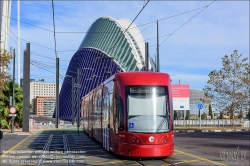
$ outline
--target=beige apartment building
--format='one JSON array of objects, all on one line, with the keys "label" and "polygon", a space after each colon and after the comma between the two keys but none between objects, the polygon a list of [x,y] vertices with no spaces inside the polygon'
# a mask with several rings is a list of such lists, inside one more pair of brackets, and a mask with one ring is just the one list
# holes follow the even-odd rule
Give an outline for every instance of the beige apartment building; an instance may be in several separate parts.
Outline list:
[{"label": "beige apartment building", "polygon": [[[44,82],[44,80],[42,79],[38,81],[33,81],[33,79],[30,83],[30,104],[34,98],[35,99],[38,95],[39,97],[46,96],[56,96],[56,84],[52,83],[48,83]],[[61,87],[59,84],[59,93],[60,91]]]},{"label": "beige apartment building", "polygon": [[[34,104],[33,105],[33,112],[35,115],[39,115],[48,117],[52,117],[56,104],[56,84],[52,83],[46,83],[43,78],[37,81],[36,81],[33,79],[31,79],[30,82],[30,103]],[[59,84],[59,93],[61,88],[61,87]],[[21,81],[21,87],[22,85],[22,79]]]}]

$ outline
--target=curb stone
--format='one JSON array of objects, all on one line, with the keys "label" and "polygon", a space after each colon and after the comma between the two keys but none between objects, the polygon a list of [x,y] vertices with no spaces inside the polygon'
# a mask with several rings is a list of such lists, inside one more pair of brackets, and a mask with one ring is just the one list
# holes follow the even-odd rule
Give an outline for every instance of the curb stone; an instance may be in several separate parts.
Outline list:
[{"label": "curb stone", "polygon": [[249,131],[249,129],[235,129],[233,130],[174,130],[174,132],[232,132],[245,131]]}]

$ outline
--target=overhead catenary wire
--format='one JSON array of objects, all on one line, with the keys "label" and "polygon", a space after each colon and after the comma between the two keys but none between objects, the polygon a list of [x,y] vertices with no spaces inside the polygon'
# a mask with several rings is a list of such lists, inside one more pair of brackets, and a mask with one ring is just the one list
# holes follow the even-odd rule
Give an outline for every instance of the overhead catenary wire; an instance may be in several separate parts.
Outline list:
[{"label": "overhead catenary wire", "polygon": [[54,68],[56,67],[48,64],[46,64],[37,62],[33,60],[31,60],[31,62],[29,63],[31,63],[45,67],[50,68]]},{"label": "overhead catenary wire", "polygon": [[[37,65],[33,63],[29,63],[32,65],[44,70],[54,74],[56,74],[56,73],[46,69]],[[61,76],[60,72],[59,75],[60,76]]]},{"label": "overhead catenary wire", "polygon": [[33,44],[39,46],[50,50],[55,51],[55,49],[44,46],[30,41],[20,38],[20,40],[22,40]]},{"label": "overhead catenary wire", "polygon": [[[168,36],[160,45],[162,45],[163,42],[177,31],[184,26],[187,22],[185,24],[180,27],[170,34]],[[198,13],[197,15],[209,6],[210,5],[203,7],[202,6],[203,10]],[[189,12],[194,11],[202,8],[197,8],[199,9],[195,9],[187,12]],[[54,49],[48,48],[55,51],[56,53],[56,50]],[[191,19],[193,19],[196,15],[194,17],[189,20],[188,22],[192,20]],[[57,33],[55,31],[55,30],[51,32]],[[142,24],[145,25],[151,24],[149,23],[147,24]],[[167,17],[167,18],[164,19],[170,18],[172,17]],[[63,60],[66,61],[71,61],[69,60]],[[179,15],[183,14],[182,12],[181,14],[177,14]],[[151,23],[156,23],[154,22],[156,21],[152,22]],[[211,3],[212,4],[214,1]],[[186,11],[185,13],[187,13]],[[173,17],[175,16],[171,16]],[[160,18],[159,20],[161,20]],[[162,20],[164,20],[163,18]],[[44,55],[43,57],[45,57]],[[49,58],[48,56],[47,58]]]},{"label": "overhead catenary wire", "polygon": [[[170,32],[169,36],[166,37],[159,45],[159,47],[171,36],[180,29],[184,26],[194,18],[207,8],[217,0],[215,0],[208,5],[202,8],[204,9],[201,10],[187,21],[175,30],[171,33]],[[156,53],[156,50],[155,51]]]},{"label": "overhead catenary wire", "polygon": [[55,50],[54,48],[55,51],[55,55],[57,59],[57,53],[56,49],[57,51],[56,44],[56,40],[55,29],[55,25],[54,12],[54,1],[52,0],[52,8],[53,18],[53,22],[54,32],[53,30],[54,34],[54,44]]},{"label": "overhead catenary wire", "polygon": [[[38,63],[40,62],[34,61],[33,60],[29,63],[31,64],[42,69],[46,70],[46,71],[48,70],[42,67],[48,67],[55,68],[57,67],[49,65]],[[59,70],[67,71],[68,72],[77,74],[77,71],[73,71],[64,69],[63,68],[59,68]],[[80,75],[85,76],[84,74],[80,74]],[[53,73],[55,74],[54,71]]]},{"label": "overhead catenary wire", "polygon": [[[4,14],[0,14],[1,16],[6,17],[13,20],[18,21],[25,24],[41,29],[45,30],[46,31],[51,32],[53,33],[54,31],[49,29],[43,28],[45,27],[38,26],[24,21],[18,20],[18,19],[3,15]],[[206,6],[198,8],[188,11],[184,12],[171,16],[162,18],[163,19],[158,19],[158,21],[162,21],[167,19],[175,17],[180,15],[189,13],[203,8],[206,8]],[[108,31],[100,32],[90,32],[92,31],[86,32],[62,32],[59,31],[55,33],[87,33],[85,34],[90,33],[118,33],[116,32],[111,32],[113,31],[107,32]],[[136,26],[139,27],[144,26],[149,24],[156,23],[156,21],[152,21],[150,22]],[[131,29],[136,28],[134,27],[130,27],[132,28],[128,28]]]},{"label": "overhead catenary wire", "polygon": [[[30,53],[33,55],[39,56],[51,59],[54,59],[55,61],[55,58],[48,57],[38,53],[32,52]],[[46,48],[51,50],[55,50],[50,48],[31,42],[27,40],[23,39],[20,38],[20,39],[36,45]],[[8,37],[12,39],[14,43],[18,44],[5,30],[1,28],[4,32],[7,36],[8,34]],[[17,39],[19,38],[13,33],[15,32],[11,31],[11,30],[8,26],[8,28],[12,33],[15,37]],[[23,50],[24,51],[26,49],[22,44],[21,42],[22,51]]]},{"label": "overhead catenary wire", "polygon": [[33,63],[29,63],[32,65],[44,70],[54,74],[56,74],[56,73],[46,69],[37,65]]},{"label": "overhead catenary wire", "polygon": [[56,60],[57,59],[53,58],[40,54],[33,52],[31,52],[32,55],[37,56],[38,56],[50,59]]},{"label": "overhead catenary wire", "polygon": [[[32,64],[38,65],[42,67],[51,68],[55,69],[57,67],[50,65],[37,63],[36,61],[31,61]],[[68,71],[66,69],[60,68],[59,69],[59,70]],[[76,73],[76,72],[75,71],[75,73]]]},{"label": "overhead catenary wire", "polygon": [[[130,24],[125,30],[123,33],[123,35],[127,32],[128,28],[132,25],[137,18],[147,5],[148,4],[150,0],[148,0],[145,5],[144,5],[140,11],[133,20]],[[117,44],[120,40],[122,36],[121,34],[120,36],[113,46],[112,48],[111,46],[111,49],[107,51],[107,54],[109,54],[112,49],[113,51],[113,49]]]},{"label": "overhead catenary wire", "polygon": [[[6,26],[8,25],[3,21],[2,20],[3,25],[4,23],[5,25],[8,29],[16,38],[17,40],[18,38],[15,34],[9,27],[10,26]],[[26,49],[25,46],[22,45],[22,43],[20,43],[22,47]],[[6,31],[2,29],[5,33],[6,35]],[[10,37],[9,33],[8,36]],[[16,40],[15,43],[17,44]]]},{"label": "overhead catenary wire", "polygon": [[[3,30],[5,34],[7,34],[9,37],[10,38],[17,44],[17,42],[5,31],[2,27],[1,30]],[[23,48],[23,50],[24,50],[24,49]]]},{"label": "overhead catenary wire", "polygon": [[[54,66],[54,63],[42,61],[38,60],[40,61],[32,60],[35,62],[41,64],[47,64],[45,65],[49,64],[53,64]],[[59,66],[64,66],[68,67],[68,65],[61,65]]]},{"label": "overhead catenary wire", "polygon": [[[191,10],[184,12],[174,15],[166,17],[159,19],[158,20],[158,22],[161,21],[172,18],[178,16],[192,12],[198,10],[205,8],[206,8],[206,6],[202,6],[204,7],[201,7]],[[93,31],[85,32],[59,32],[61,31],[55,33],[87,33],[85,34],[90,33],[119,33],[114,31],[107,32],[109,31],[97,32],[91,32]],[[139,27],[144,26],[150,24],[155,24],[157,21],[153,21],[146,23],[136,26]],[[135,28],[137,27],[132,27],[130,28],[129,29],[129,30]]]},{"label": "overhead catenary wire", "polygon": [[[140,41],[136,41],[137,43],[142,42],[148,41],[151,40],[155,39],[158,37],[154,37],[146,39]],[[64,51],[56,51],[59,52],[75,52],[79,50],[66,50]],[[166,34],[168,35],[163,35],[159,36],[159,38],[166,37],[164,36],[168,36],[171,34]],[[62,61],[71,61],[69,60],[59,60]],[[152,46],[148,46],[151,47],[155,45],[150,45]],[[144,29],[145,30],[148,28]],[[137,35],[140,33],[136,34]],[[151,27],[151,26],[150,25],[150,27]],[[141,30],[141,32],[142,32],[142,31]],[[139,46],[139,48],[140,48],[140,47]]]},{"label": "overhead catenary wire", "polygon": [[[45,46],[35,43],[25,39],[19,38],[22,40],[33,44],[39,46],[56,52],[56,56],[57,56],[57,52],[67,52],[71,51],[74,52],[78,50],[58,50]],[[204,9],[208,7],[206,6],[198,8],[188,11],[184,12],[171,16],[160,19],[157,20],[160,21],[161,21],[171,18],[184,14],[195,11],[200,9]],[[51,32],[58,33],[65,33],[63,32],[55,32],[55,29],[54,31],[43,28],[26,22],[22,21],[9,17],[8,18],[16,20],[26,24],[31,25],[38,28],[46,30]],[[118,33],[116,32],[109,32],[106,31],[102,32],[64,32],[67,33]],[[143,24],[137,26],[137,27],[144,26],[149,24],[153,24],[144,30],[146,30],[147,29],[156,23],[156,21],[151,21],[153,22],[150,22]],[[129,29],[136,28],[134,27],[130,27],[132,28],[127,28]],[[17,36],[11,31],[15,36],[17,39]],[[7,17],[7,16],[2,15],[2,16]],[[147,40],[148,39],[144,40],[147,41]]]}]

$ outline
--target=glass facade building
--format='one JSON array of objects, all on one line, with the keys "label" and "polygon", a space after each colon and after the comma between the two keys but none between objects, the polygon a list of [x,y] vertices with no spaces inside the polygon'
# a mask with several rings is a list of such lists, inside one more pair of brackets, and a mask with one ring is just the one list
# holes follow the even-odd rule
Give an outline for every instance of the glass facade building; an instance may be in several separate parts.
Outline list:
[{"label": "glass facade building", "polygon": [[201,100],[205,98],[204,93],[201,91],[194,89],[190,89],[190,112],[191,116],[195,116],[197,119],[199,114],[198,104],[201,103],[203,104],[203,108],[201,110],[201,114],[205,113],[204,112],[208,115],[209,109],[209,104],[207,103],[203,103]]},{"label": "glass facade building", "polygon": [[[78,49],[78,50],[73,56],[69,64],[61,89],[59,97],[59,119],[71,121],[72,111],[72,87],[73,87],[74,103],[74,115],[77,115],[78,107],[77,102],[78,88],[72,85],[72,82],[80,85],[80,99],[103,82],[108,78],[118,72],[139,71],[143,70],[145,65],[145,42],[138,28],[130,21],[126,19],[122,19],[116,20],[110,17],[101,17],[95,21],[90,27]],[[155,66],[153,60],[149,57],[149,69],[155,72]],[[80,73],[79,78],[77,73],[79,69]],[[53,116],[55,118],[55,112]]]}]

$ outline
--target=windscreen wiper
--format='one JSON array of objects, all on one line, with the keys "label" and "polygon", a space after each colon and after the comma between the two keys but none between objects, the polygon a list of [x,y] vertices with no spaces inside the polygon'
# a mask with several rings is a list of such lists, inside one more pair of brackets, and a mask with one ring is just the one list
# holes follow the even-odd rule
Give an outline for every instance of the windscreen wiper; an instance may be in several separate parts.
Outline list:
[{"label": "windscreen wiper", "polygon": [[170,114],[166,114],[166,118],[163,118],[157,128],[155,132],[156,133],[160,130],[166,121],[169,121],[170,117]]}]

